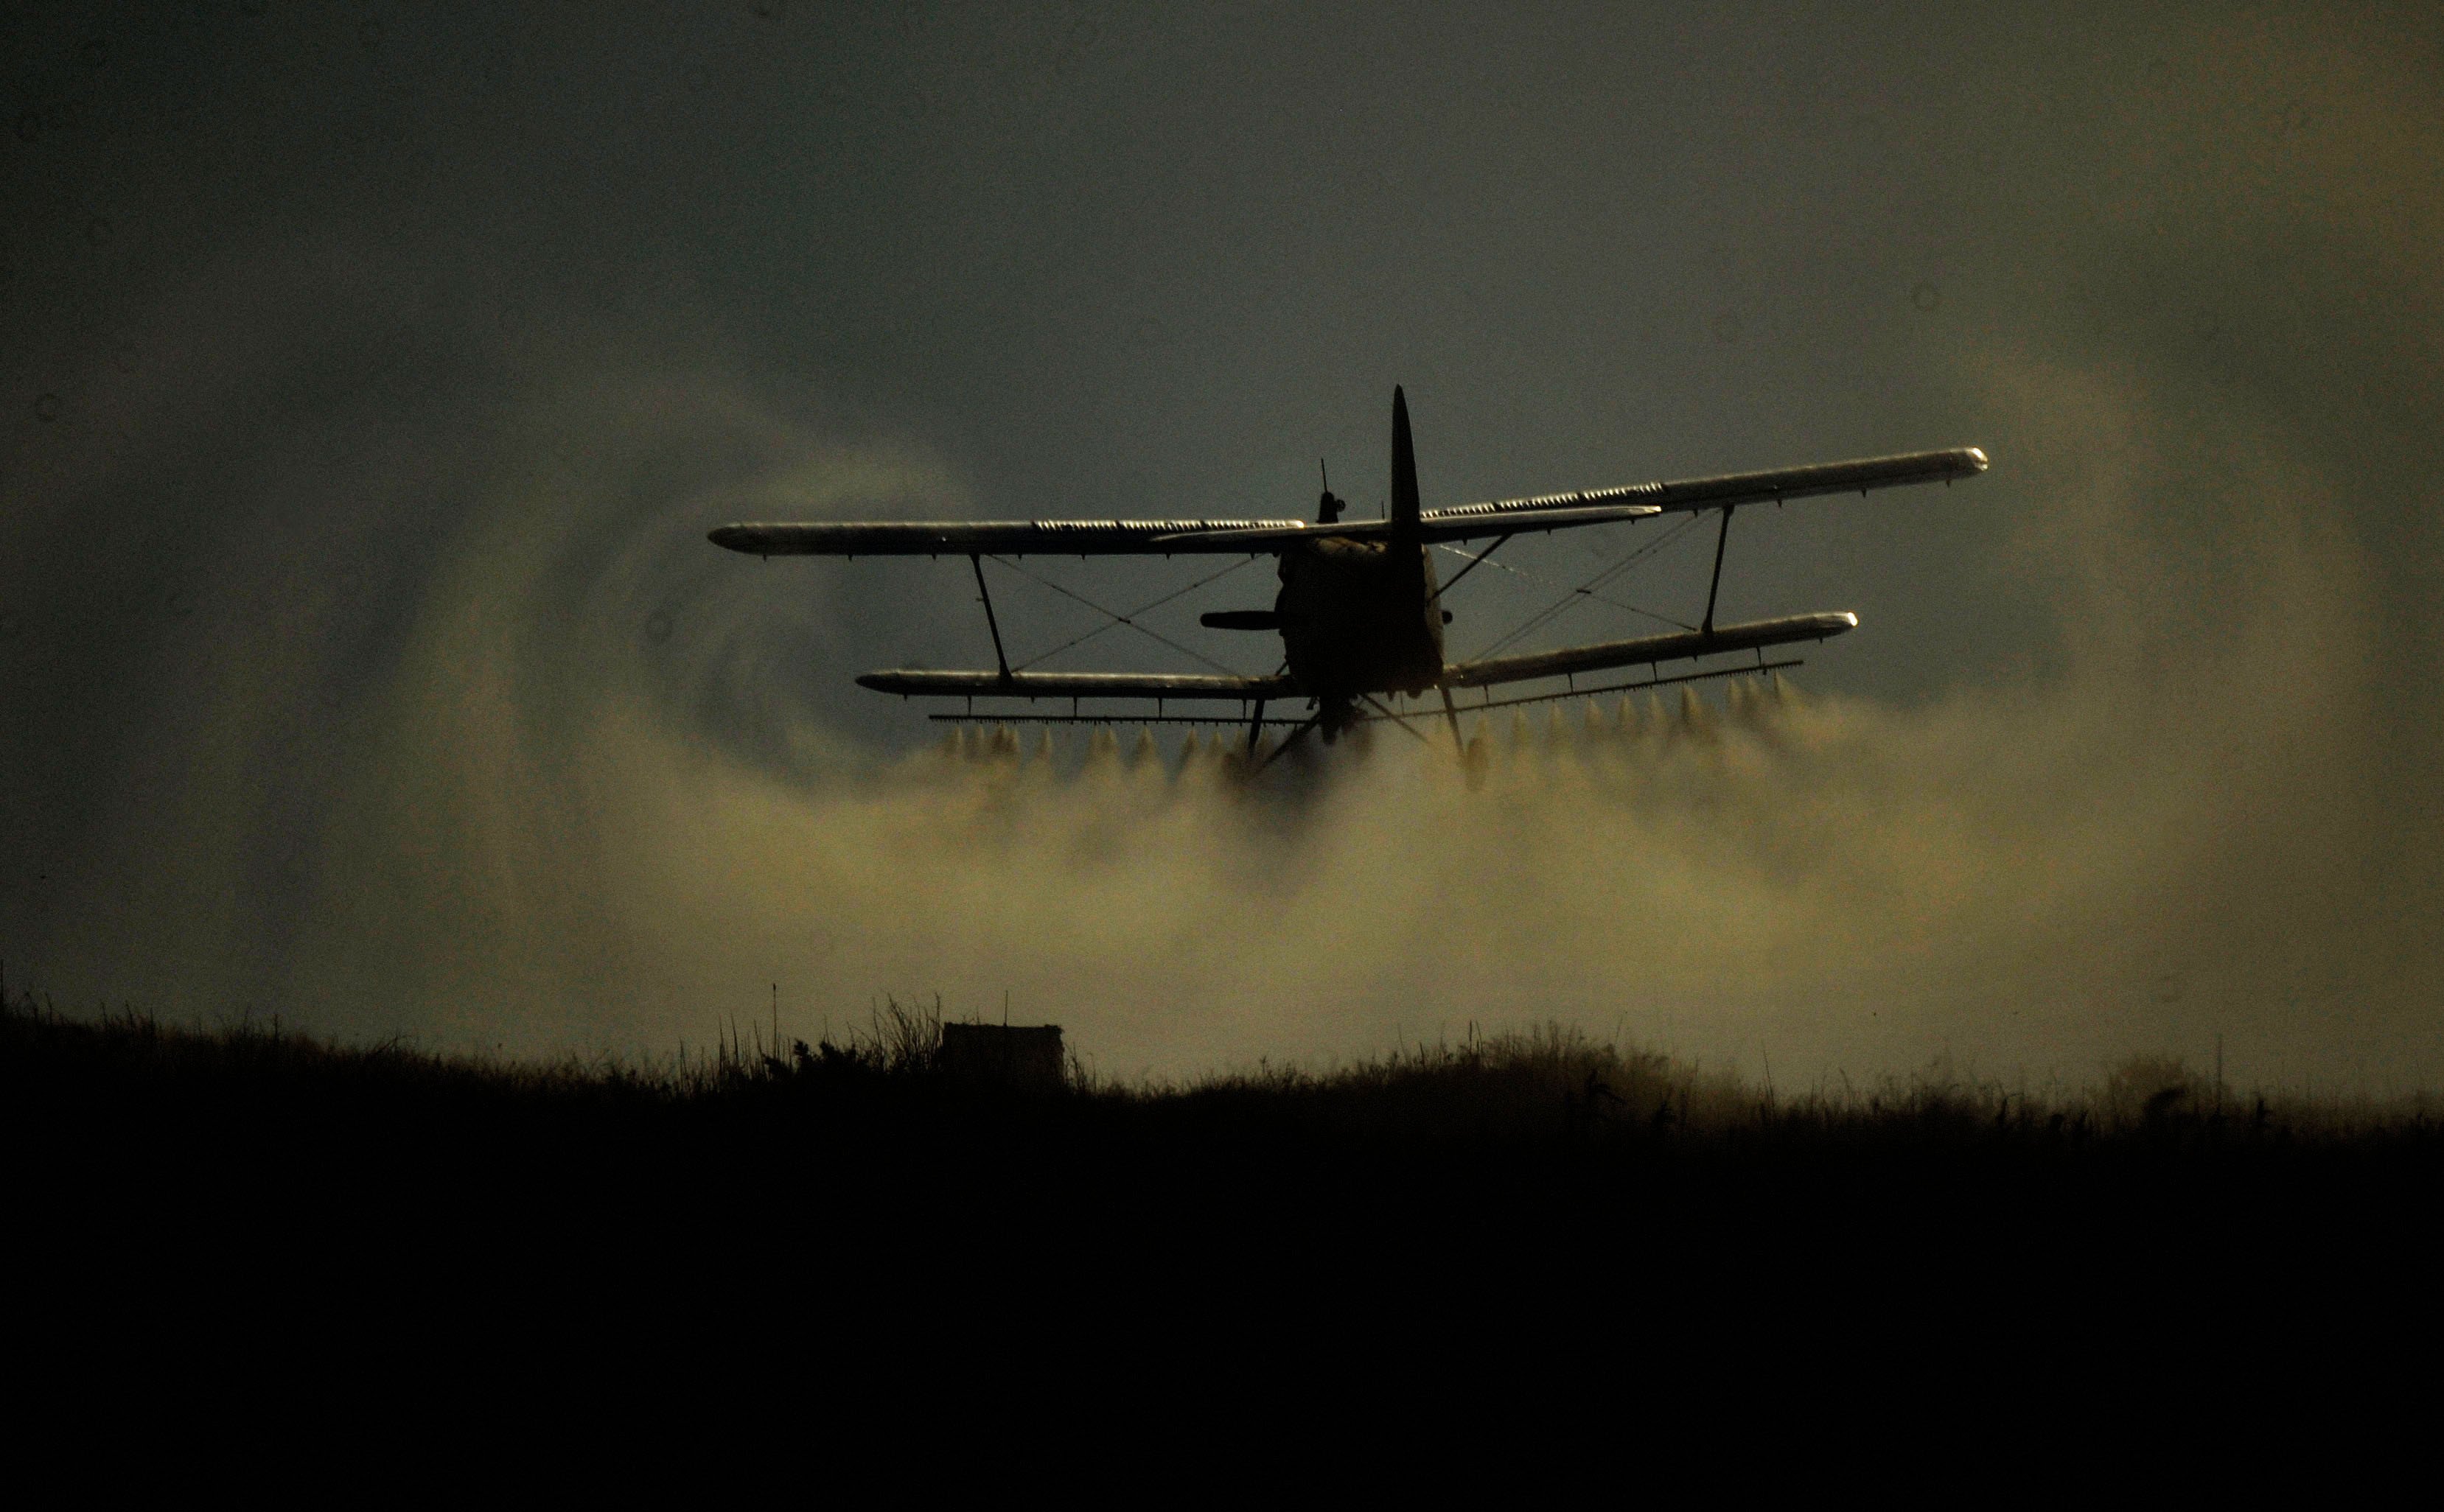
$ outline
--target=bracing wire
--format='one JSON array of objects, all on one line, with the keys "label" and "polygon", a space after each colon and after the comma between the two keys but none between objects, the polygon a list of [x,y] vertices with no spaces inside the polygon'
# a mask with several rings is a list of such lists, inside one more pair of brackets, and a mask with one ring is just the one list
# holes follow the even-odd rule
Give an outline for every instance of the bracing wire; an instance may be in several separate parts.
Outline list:
[{"label": "bracing wire", "polygon": [[1693,512],[1655,540],[1600,571],[1592,578],[1536,613],[1475,655],[1474,660],[1495,655],[1592,596],[1594,591],[1670,544],[1698,522],[1700,516]]},{"label": "bracing wire", "polygon": [[[1569,589],[1596,602],[1684,630],[1694,630],[1698,627],[1659,613],[1583,588]],[[1533,584],[1547,585],[1553,581],[1535,571],[1490,559],[1490,553],[1482,556],[1466,552],[1446,544],[1436,548],[1472,562],[1481,562],[1498,571]]]},{"label": "bracing wire", "polygon": [[[1220,663],[1135,621],[1131,617],[1119,614],[1050,580],[1021,566],[1015,561],[993,555],[990,559],[1105,617],[1116,623],[1127,626],[1169,648],[1220,673],[1231,675],[1239,675],[1236,670]],[[1206,580],[1211,581],[1246,564],[1242,561]],[[1179,595],[1176,593],[1157,601],[1152,608]],[[1040,656],[1024,665],[1031,666],[1045,658]],[[1139,609],[1136,613],[1145,613],[1146,609]],[[1191,589],[1201,584],[1190,584]],[[1081,641],[1087,637],[1080,636]]]},{"label": "bracing wire", "polygon": [[1017,665],[1012,671],[1028,670],[1096,637],[1118,625],[1125,624],[1135,629],[1134,618],[1242,569],[1255,559],[1251,557],[1235,561],[1216,572],[1131,610],[1127,617],[1116,617],[1051,649]]}]

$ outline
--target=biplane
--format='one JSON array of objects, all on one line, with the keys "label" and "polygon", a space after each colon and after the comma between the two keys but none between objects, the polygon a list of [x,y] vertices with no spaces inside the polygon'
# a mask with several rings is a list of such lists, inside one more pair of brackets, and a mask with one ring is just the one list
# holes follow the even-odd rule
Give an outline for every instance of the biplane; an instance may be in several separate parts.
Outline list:
[{"label": "biplane", "polygon": [[[1250,755],[1267,725],[1289,728],[1268,762],[1314,731],[1327,744],[1353,725],[1386,719],[1419,733],[1386,699],[1438,694],[1456,747],[1461,708],[1491,708],[1777,670],[1801,664],[1768,653],[1844,634],[1858,625],[1856,614],[1832,611],[1718,625],[1714,616],[1731,518],[1743,506],[1970,478],[1988,469],[1986,453],[1972,447],[1423,509],[1405,396],[1396,386],[1392,416],[1390,489],[1382,519],[1347,519],[1326,478],[1315,519],[1130,519],[950,522],[737,523],[715,527],[708,538],[718,546],[756,556],[967,556],[997,660],[994,670],[887,669],[859,675],[859,685],[889,694],[966,699],[966,711],[932,716],[954,721],[1013,717],[975,711],[975,699],[1068,702],[1069,712],[1018,714],[1025,723],[1246,723]],[[983,566],[1027,556],[1200,555],[1276,556],[1280,586],[1271,608],[1206,613],[1207,628],[1279,635],[1281,668],[1269,674],[1032,671],[1009,666]],[[1444,656],[1449,591],[1516,536],[1718,511],[1708,601],[1700,621],[1661,634],[1454,662]],[[1083,711],[1086,700],[1154,702],[1152,716]],[[1561,678],[1567,691],[1494,699],[1497,687]],[[1235,714],[1172,715],[1172,705],[1234,704]],[[1437,581],[1437,548],[1467,560],[1450,581]],[[1580,679],[1641,668],[1644,676],[1593,687]],[[1299,717],[1267,719],[1266,710],[1303,702]],[[1686,662],[1697,669],[1667,675],[1662,668]],[[1090,604],[1123,625],[1137,620]],[[1490,542],[1472,554],[1458,544]]]}]

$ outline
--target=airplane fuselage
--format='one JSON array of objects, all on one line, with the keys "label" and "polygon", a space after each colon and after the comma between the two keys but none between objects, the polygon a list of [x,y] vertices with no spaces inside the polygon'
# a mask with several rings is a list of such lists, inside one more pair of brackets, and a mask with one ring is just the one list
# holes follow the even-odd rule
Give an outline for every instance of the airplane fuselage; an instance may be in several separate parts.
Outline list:
[{"label": "airplane fuselage", "polygon": [[1305,691],[1321,701],[1343,703],[1365,693],[1424,691],[1435,687],[1444,671],[1443,621],[1434,566],[1425,546],[1414,541],[1360,541],[1326,539],[1298,544],[1281,554],[1276,609],[1289,671]]}]

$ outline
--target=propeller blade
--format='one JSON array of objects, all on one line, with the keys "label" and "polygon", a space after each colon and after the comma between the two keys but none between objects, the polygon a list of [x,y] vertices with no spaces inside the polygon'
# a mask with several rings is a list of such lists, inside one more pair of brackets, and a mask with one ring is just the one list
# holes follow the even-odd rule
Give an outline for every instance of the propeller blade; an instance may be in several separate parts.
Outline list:
[{"label": "propeller blade", "polygon": [[1410,422],[1403,391],[1396,385],[1394,403],[1391,469],[1391,495],[1389,514],[1396,534],[1414,536],[1419,526],[1421,507]]}]

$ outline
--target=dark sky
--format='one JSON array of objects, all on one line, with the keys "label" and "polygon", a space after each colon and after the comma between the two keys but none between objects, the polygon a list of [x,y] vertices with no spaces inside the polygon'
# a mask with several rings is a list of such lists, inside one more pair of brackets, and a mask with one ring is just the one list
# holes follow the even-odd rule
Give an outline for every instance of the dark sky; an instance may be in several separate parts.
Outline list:
[{"label": "dark sky", "polygon": [[[201,1014],[273,1006],[337,1033],[659,1049],[782,986],[803,1023],[913,989],[973,1011],[1012,986],[1128,1071],[1274,1053],[1352,1054],[1469,1017],[1555,1017],[1731,1057],[1779,1044],[1796,1064],[1905,1066],[1948,1049],[2073,1076],[2111,1055],[2246,1041],[2265,1077],[2313,1064],[2370,1081],[2438,1076],[2438,464],[2444,28],[2434,8],[1391,8],[326,7],[30,6],[7,30],[0,247],[0,949],[12,983]],[[1726,616],[1851,608],[1863,628],[1811,657],[1811,765],[1679,781],[1597,822],[1575,788],[1517,810],[1429,799],[1287,819],[1293,838],[1197,807],[1102,838],[1067,797],[988,819],[890,775],[931,728],[847,680],[875,664],[984,665],[991,647],[953,564],[752,562],[706,546],[703,528],[738,516],[1305,514],[1320,454],[1362,511],[1380,500],[1392,384],[1410,395],[1428,504],[1948,445],[1984,445],[1995,468],[1977,483],[1742,516],[1724,588]],[[1464,655],[1657,526],[1530,543],[1454,598]],[[1175,604],[1164,634],[1254,671],[1249,640],[1196,630],[1197,610],[1268,601],[1261,564]],[[1016,651],[1056,646],[1093,617],[1021,579],[1000,589]],[[1620,592],[1683,618],[1702,599],[1705,552],[1694,534]],[[1176,566],[1071,563],[1047,575],[1110,603],[1189,581]],[[1194,663],[1119,632],[1055,665],[1172,670]],[[1515,925],[1455,977],[1434,959],[1461,915]],[[1435,833],[1423,892],[1385,870],[1382,826]],[[1546,644],[1652,625],[1607,607],[1565,616]],[[1538,907],[1485,890],[1489,857],[1530,867]],[[1263,947],[1171,956],[1164,942],[1263,930]],[[1015,894],[1092,931],[996,913]],[[1890,892],[1837,903],[1852,867]]]}]

